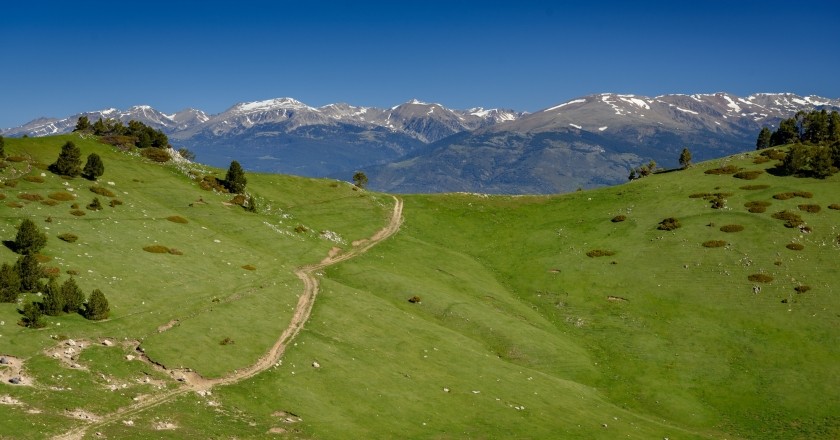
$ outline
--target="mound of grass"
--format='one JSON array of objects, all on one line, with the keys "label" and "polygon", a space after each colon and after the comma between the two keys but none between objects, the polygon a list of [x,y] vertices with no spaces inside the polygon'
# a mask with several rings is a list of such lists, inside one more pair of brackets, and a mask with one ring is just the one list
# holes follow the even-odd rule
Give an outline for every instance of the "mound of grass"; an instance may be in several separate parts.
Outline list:
[{"label": "mound of grass", "polygon": [[723,232],[729,233],[740,232],[744,230],[744,226],[737,224],[730,224],[719,227],[721,228],[718,229]]},{"label": "mound of grass", "polygon": [[626,220],[626,216],[624,215],[617,215],[611,219],[611,222],[615,223],[622,222]]},{"label": "mound of grass", "polygon": [[790,243],[786,245],[786,248],[792,250],[799,251],[804,249],[804,245],[803,245],[799,243]]},{"label": "mound of grass", "polygon": [[666,218],[659,222],[657,229],[662,230],[669,231],[674,230],[681,227],[681,225],[678,219],[671,217]]},{"label": "mound of grass", "polygon": [[756,274],[752,274],[748,276],[748,280],[752,282],[768,283],[773,281],[774,278],[770,275],[762,273],[758,273]]},{"label": "mound of grass", "polygon": [[817,213],[821,211],[821,206],[816,204],[800,204],[799,206],[798,204],[798,209],[805,212],[813,213]]},{"label": "mound of grass", "polygon": [[772,218],[785,221],[784,222],[785,227],[790,228],[794,228],[804,224],[804,220],[797,214],[790,211],[785,210],[783,211],[777,212],[771,215]]},{"label": "mound of grass", "polygon": [[14,188],[17,186],[18,182],[18,180],[16,179],[9,179],[2,182],[2,186],[9,188]]},{"label": "mound of grass", "polygon": [[586,255],[591,258],[607,256],[611,256],[615,255],[615,252],[610,250],[596,249],[587,252]]},{"label": "mound of grass", "polygon": [[722,240],[708,240],[710,241],[703,242],[702,245],[703,247],[712,248],[717,248],[726,246],[728,244],[726,241]]},{"label": "mound of grass", "polygon": [[748,171],[741,171],[734,174],[733,177],[740,179],[747,180],[753,180],[757,179],[760,175],[764,173],[763,171],[759,170],[752,170]]},{"label": "mound of grass", "polygon": [[169,221],[174,223],[185,224],[189,223],[187,219],[183,217],[176,215],[175,215],[165,218]]},{"label": "mound of grass", "polygon": [[748,212],[753,213],[761,213],[765,212],[767,207],[771,206],[771,202],[765,201],[751,201],[744,204],[745,207],[748,208]]},{"label": "mound of grass", "polygon": [[41,195],[33,193],[21,193],[16,196],[20,199],[30,201],[40,201],[44,199]]},{"label": "mound of grass", "polygon": [[734,174],[743,169],[734,165],[727,165],[722,167],[710,169],[705,171],[704,174],[717,175],[721,175]]},{"label": "mound of grass", "polygon": [[25,162],[29,159],[23,156],[9,156],[5,158],[6,161],[16,163]]},{"label": "mound of grass", "polygon": [[770,186],[766,184],[756,184],[754,185],[745,185],[740,187],[739,189],[746,190],[761,190],[769,188]]},{"label": "mound of grass", "polygon": [[75,199],[75,195],[69,192],[63,191],[59,191],[48,194],[48,198],[58,201],[71,201]]},{"label": "mound of grass", "polygon": [[33,175],[23,176],[23,180],[33,183],[44,183],[45,181],[44,177]]},{"label": "mound of grass", "polygon": [[89,188],[90,191],[96,194],[107,197],[115,197],[116,195],[114,192],[107,188],[101,186],[95,185]]},{"label": "mound of grass", "polygon": [[78,240],[78,236],[74,234],[70,233],[63,233],[58,235],[58,238],[63,241],[70,243],[74,243]]}]

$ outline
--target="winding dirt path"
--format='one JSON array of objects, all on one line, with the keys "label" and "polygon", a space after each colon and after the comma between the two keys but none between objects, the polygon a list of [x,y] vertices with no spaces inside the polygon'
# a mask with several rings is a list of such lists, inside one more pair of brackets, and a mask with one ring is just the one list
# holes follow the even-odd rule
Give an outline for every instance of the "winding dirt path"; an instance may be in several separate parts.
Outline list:
[{"label": "winding dirt path", "polygon": [[151,396],[137,403],[120,409],[110,414],[104,415],[95,422],[79,426],[61,435],[52,438],[56,440],[81,440],[87,431],[100,427],[160,405],[186,393],[207,390],[218,385],[230,385],[252,377],[270,368],[279,362],[290,342],[299,334],[309,317],[319,290],[319,284],[316,276],[317,272],[329,266],[342,262],[359,255],[398,232],[403,220],[403,201],[394,196],[395,204],[388,225],[369,238],[354,242],[351,249],[344,253],[331,252],[326,258],[319,263],[300,267],[294,272],[304,284],[304,290],[299,299],[289,325],[283,332],[269,351],[252,365],[216,379],[206,379],[190,375],[184,375],[185,381],[183,385],[175,389]]}]

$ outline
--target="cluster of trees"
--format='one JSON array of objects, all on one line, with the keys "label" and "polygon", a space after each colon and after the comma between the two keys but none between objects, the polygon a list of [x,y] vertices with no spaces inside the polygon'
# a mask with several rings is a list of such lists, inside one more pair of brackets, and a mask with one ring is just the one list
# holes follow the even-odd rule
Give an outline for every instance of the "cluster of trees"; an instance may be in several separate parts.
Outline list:
[{"label": "cluster of trees", "polygon": [[81,164],[81,151],[73,142],[69,141],[63,145],[56,162],[48,166],[50,171],[61,176],[74,177],[82,176],[90,180],[97,180],[104,172],[104,165],[99,155],[95,153],[88,154],[84,168]]},{"label": "cluster of trees", "polygon": [[6,157],[5,150],[5,141],[3,137],[4,136],[0,136],[0,159],[2,159]]},{"label": "cluster of trees", "polygon": [[757,138],[756,145],[757,149],[762,149],[782,145],[797,143],[806,143],[815,145],[832,144],[840,141],[840,114],[836,111],[828,112],[824,110],[813,110],[809,112],[800,111],[793,117],[781,121],[777,130],[773,131],[766,127],[762,128]]},{"label": "cluster of trees", "polygon": [[95,122],[91,124],[87,116],[81,116],[78,120],[74,131],[93,134],[97,136],[106,136],[122,141],[119,143],[124,143],[128,141],[138,148],[168,148],[170,144],[168,138],[162,131],[154,129],[138,121],[132,120],[125,126],[121,121],[110,119],[104,120],[100,118]]},{"label": "cluster of trees", "polygon": [[639,166],[632,169],[631,170],[628,178],[630,181],[642,178],[654,173],[657,169],[657,165],[655,161],[651,160],[648,164]]},{"label": "cluster of trees", "polygon": [[26,302],[21,311],[23,317],[22,322],[25,326],[36,328],[44,326],[43,315],[57,316],[63,313],[79,313],[88,319],[99,320],[107,318],[109,313],[109,304],[103,293],[96,288],[87,299],[72,277],[60,284],[55,276],[47,276],[41,266],[36,254],[46,245],[47,237],[31,219],[25,219],[19,226],[15,239],[9,246],[20,256],[14,265],[3,263],[0,267],[0,302],[16,302],[21,293],[42,293],[41,301]]},{"label": "cluster of trees", "polygon": [[840,114],[836,111],[828,112],[824,109],[807,112],[800,111],[793,117],[781,121],[777,130],[772,131],[765,126],[759,133],[756,143],[756,149],[762,149],[782,145],[793,144],[782,161],[775,169],[779,174],[788,175],[810,176],[820,178],[825,178],[837,172],[840,167]]}]

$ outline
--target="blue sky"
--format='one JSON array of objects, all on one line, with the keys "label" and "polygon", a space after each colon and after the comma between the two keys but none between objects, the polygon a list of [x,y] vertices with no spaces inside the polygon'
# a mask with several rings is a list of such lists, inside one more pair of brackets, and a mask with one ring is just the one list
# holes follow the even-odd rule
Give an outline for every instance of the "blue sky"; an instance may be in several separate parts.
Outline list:
[{"label": "blue sky", "polygon": [[214,1],[74,2],[66,1],[6,1],[0,11],[0,127],[14,127],[40,116],[62,117],[82,111],[146,104],[168,113],[191,107],[218,114],[235,103],[289,96],[316,107],[334,102],[387,107],[415,98],[456,108],[497,107],[534,111],[590,93],[613,92],[643,95],[726,92],[744,95],[760,92],[784,92],[840,98],[839,6],[836,2],[726,1],[455,1]]}]

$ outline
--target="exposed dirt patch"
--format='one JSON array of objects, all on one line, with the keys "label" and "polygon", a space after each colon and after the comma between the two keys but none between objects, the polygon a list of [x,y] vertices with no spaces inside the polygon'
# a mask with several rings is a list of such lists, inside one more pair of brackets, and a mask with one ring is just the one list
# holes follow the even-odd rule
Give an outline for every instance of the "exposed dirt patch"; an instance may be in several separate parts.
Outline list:
[{"label": "exposed dirt patch", "polygon": [[101,417],[89,412],[82,409],[76,409],[74,410],[69,410],[65,412],[65,415],[72,418],[89,422],[96,422],[102,419]]},{"label": "exposed dirt patch", "polygon": [[7,395],[2,395],[4,396],[0,396],[0,405],[21,405],[24,404],[20,401],[12,397]]},{"label": "exposed dirt patch", "polygon": [[178,428],[179,427],[175,424],[169,421],[158,421],[152,426],[156,430],[173,430]]},{"label": "exposed dirt patch", "polygon": [[170,329],[179,324],[180,320],[174,319],[165,324],[158,327],[157,329],[158,333],[161,333],[166,331]]},{"label": "exposed dirt patch", "polygon": [[612,296],[612,295],[607,297],[607,300],[617,302],[626,302],[629,301],[625,298],[618,296]]},{"label": "exposed dirt patch", "polygon": [[44,351],[44,353],[50,357],[58,360],[67,368],[87,370],[87,368],[77,362],[80,352],[92,344],[91,342],[86,340],[78,340],[68,339],[61,342],[57,345]]},{"label": "exposed dirt patch", "polygon": [[18,385],[29,386],[33,385],[33,381],[31,377],[27,376],[23,370],[24,361],[20,359],[12,356],[0,355],[0,382],[7,385]]}]

